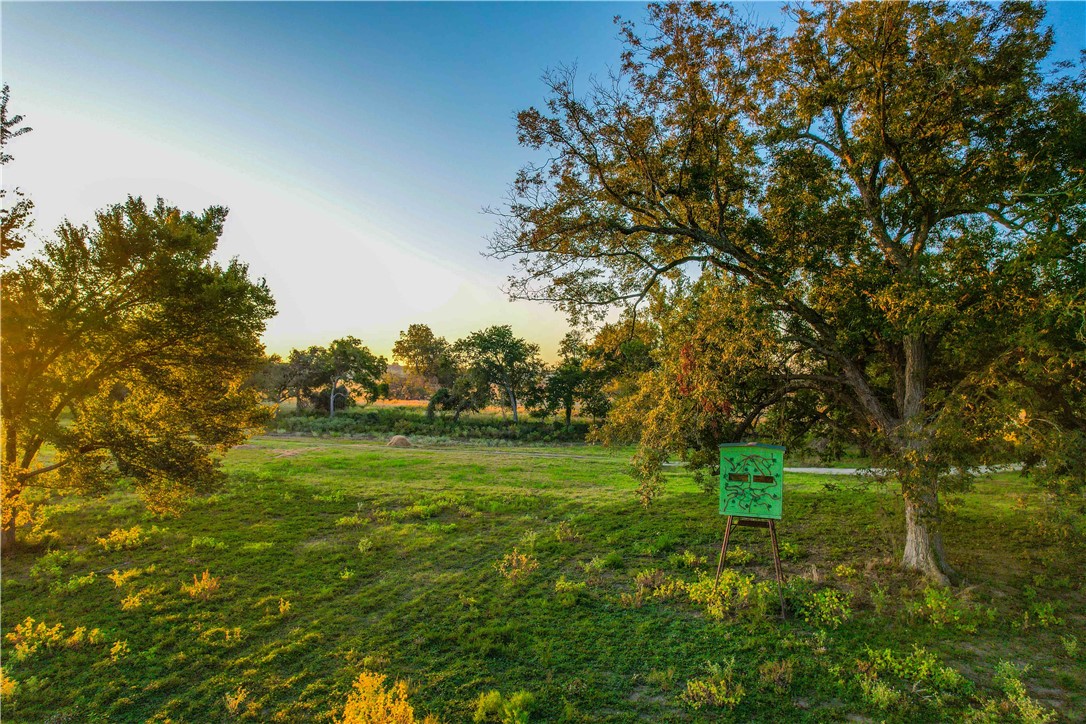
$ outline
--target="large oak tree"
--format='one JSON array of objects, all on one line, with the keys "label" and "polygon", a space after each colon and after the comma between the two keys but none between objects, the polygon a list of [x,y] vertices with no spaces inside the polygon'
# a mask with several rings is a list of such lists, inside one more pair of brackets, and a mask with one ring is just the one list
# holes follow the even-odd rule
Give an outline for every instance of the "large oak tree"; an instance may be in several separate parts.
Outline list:
[{"label": "large oak tree", "polygon": [[275,303],[263,281],[250,280],[246,266],[236,259],[224,264],[212,260],[226,217],[226,209],[214,206],[200,213],[183,212],[160,201],[152,208],[136,197],[98,212],[93,226],[64,222],[41,252],[3,273],[0,342],[3,379],[0,407],[2,420],[3,548],[11,551],[18,521],[26,515],[24,492],[36,486],[89,493],[100,491],[122,476],[131,479],[152,510],[172,511],[186,494],[213,489],[221,480],[216,458],[266,421],[268,412],[246,380],[265,358],[260,338]]},{"label": "large oak tree", "polygon": [[[1008,434],[986,414],[1014,410],[1027,421],[1031,401],[1055,428],[1082,430],[1081,404],[1072,401],[1081,384],[1084,338],[1073,322],[1083,314],[1083,80],[1044,80],[1041,68],[1052,38],[1042,27],[1043,8],[1034,4],[827,3],[793,9],[791,34],[741,21],[727,6],[692,4],[652,6],[644,29],[627,22],[622,70],[607,81],[577,86],[572,70],[550,72],[547,106],[519,113],[519,140],[551,158],[519,172],[490,247],[493,255],[520,259],[510,290],[513,297],[548,300],[579,318],[613,304],[637,304],[659,286],[711,272],[726,280],[724,295],[735,310],[756,310],[757,332],[772,338],[772,360],[720,339],[707,345],[721,366],[757,386],[733,401],[738,420],[757,407],[797,395],[816,395],[820,411],[865,436],[896,472],[905,501],[906,542],[902,564],[944,581],[950,571],[939,537],[939,491],[957,470],[976,461]],[[989,381],[1014,377],[1010,398]]]}]

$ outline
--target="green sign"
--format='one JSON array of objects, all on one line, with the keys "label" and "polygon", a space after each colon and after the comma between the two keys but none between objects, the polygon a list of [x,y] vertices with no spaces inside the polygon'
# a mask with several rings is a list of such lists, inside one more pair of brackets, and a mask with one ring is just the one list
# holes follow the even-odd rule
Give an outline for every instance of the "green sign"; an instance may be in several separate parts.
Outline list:
[{"label": "green sign", "polygon": [[734,443],[720,445],[720,493],[719,514],[731,516],[779,520],[782,516],[783,486],[783,459],[785,448],[781,446],[749,443]]}]

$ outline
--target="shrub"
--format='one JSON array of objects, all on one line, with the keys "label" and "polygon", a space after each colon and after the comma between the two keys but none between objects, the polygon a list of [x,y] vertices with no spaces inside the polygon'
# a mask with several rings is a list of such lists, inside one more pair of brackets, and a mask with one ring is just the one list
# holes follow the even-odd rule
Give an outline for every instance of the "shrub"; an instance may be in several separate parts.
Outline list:
[{"label": "shrub", "polygon": [[560,521],[555,528],[555,537],[560,542],[574,542],[579,541],[580,537],[571,523],[567,521]]},{"label": "shrub", "polygon": [[214,593],[218,591],[219,587],[219,578],[210,576],[209,571],[205,570],[199,580],[194,573],[192,585],[182,584],[181,590],[193,598],[198,598],[205,601],[209,600]]},{"label": "shrub", "polygon": [[800,603],[800,612],[803,620],[814,626],[827,627],[836,629],[839,625],[850,618],[852,613],[851,607],[852,593],[843,593],[831,588],[827,588],[809,595]]},{"label": "shrub", "polygon": [[994,682],[1002,691],[1004,696],[1003,700],[989,699],[983,700],[982,708],[971,711],[965,721],[987,724],[995,724],[1008,721],[1017,721],[1026,724],[1047,724],[1058,719],[1057,713],[1044,707],[1029,696],[1021,678],[1029,669],[1028,665],[1019,668],[1007,661],[1002,661],[997,665]]},{"label": "shrub", "polygon": [[137,548],[143,544],[146,539],[143,534],[141,526],[137,525],[127,529],[118,528],[113,530],[104,538],[100,537],[96,539],[103,549],[108,552],[133,549]]},{"label": "shrub", "polygon": [[913,651],[907,655],[901,656],[888,649],[879,650],[865,649],[865,657],[857,661],[857,678],[866,701],[882,710],[893,707],[906,708],[914,703],[909,697],[937,706],[942,706],[947,700],[964,697],[972,692],[972,684],[953,668],[940,665],[937,656],[915,645]]},{"label": "shrub", "polygon": [[676,675],[676,669],[672,666],[666,669],[660,670],[652,670],[646,677],[646,682],[653,685],[657,686],[664,691],[670,691],[674,686]]},{"label": "shrub", "polygon": [[586,593],[587,589],[587,585],[584,581],[575,583],[566,580],[565,576],[560,576],[555,585],[556,598],[560,605],[567,606],[573,606],[577,602],[578,598]]},{"label": "shrub", "polygon": [[1054,603],[1050,601],[1039,601],[1031,604],[1030,611],[1040,627],[1045,628],[1056,626],[1063,626],[1064,620],[1055,614],[1056,607]]},{"label": "shrub", "polygon": [[226,548],[226,544],[211,536],[194,536],[190,543],[190,550],[205,549],[218,550],[222,550]]},{"label": "shrub", "polygon": [[783,694],[790,688],[793,677],[793,662],[789,659],[779,661],[767,661],[759,666],[759,676],[761,683],[765,686],[774,689],[778,694]]},{"label": "shrub", "polygon": [[948,588],[936,586],[926,586],[923,592],[923,600],[910,606],[911,613],[931,623],[935,628],[940,629],[946,626],[952,626],[960,630],[971,632],[976,631],[976,623],[971,620],[971,611],[967,605],[959,601]]},{"label": "shrub", "polygon": [[680,698],[684,702],[697,710],[704,707],[733,708],[741,702],[745,694],[745,690],[742,684],[736,680],[734,669],[734,659],[729,659],[723,664],[706,662],[707,676],[687,681],[686,689]]},{"label": "shrub", "polygon": [[496,689],[480,695],[476,703],[473,721],[477,724],[482,724],[486,722],[499,722],[503,724],[527,724],[532,709],[535,703],[535,698],[530,692],[522,690],[514,693],[507,697],[503,697]]},{"label": "shrub", "polygon": [[752,561],[754,557],[753,553],[749,552],[738,545],[729,546],[727,558],[728,562],[735,565],[744,565]]},{"label": "shrub", "polygon": [[779,555],[782,560],[798,560],[802,555],[800,548],[796,544],[789,542],[781,542],[779,546]]},{"label": "shrub", "polygon": [[70,552],[58,550],[53,550],[40,557],[32,566],[30,570],[30,574],[33,578],[47,580],[53,578],[58,578],[62,573],[62,568],[70,563],[73,557]]},{"label": "shrub", "polygon": [[18,686],[18,682],[5,674],[0,667],[0,701],[10,702],[17,692]]},{"label": "shrub", "polygon": [[354,515],[341,517],[337,519],[335,524],[337,527],[354,526],[358,526],[363,525],[366,521],[366,519],[355,513]]},{"label": "shrub", "polygon": [[103,640],[100,630],[95,628],[88,633],[86,627],[77,627],[70,636],[64,637],[63,624],[59,623],[50,626],[43,621],[37,622],[29,616],[22,623],[16,625],[14,630],[5,635],[5,639],[14,645],[14,657],[17,662],[23,660],[40,649],[54,649],[58,648],[79,649],[84,643],[97,644]]},{"label": "shrub", "polygon": [[635,587],[637,591],[651,594],[665,582],[666,578],[663,572],[658,569],[645,569],[636,573],[634,577]]},{"label": "shrub", "polygon": [[124,641],[116,641],[112,646],[110,650],[110,659],[112,662],[116,662],[127,656],[130,652],[129,646],[126,640]]},{"label": "shrub", "polygon": [[[404,681],[398,680],[387,690],[384,684],[387,676],[364,670],[354,682],[341,716],[334,719],[339,724],[415,724],[419,722],[407,698],[408,688]],[[430,715],[420,721],[424,724],[437,724],[437,720]]]},{"label": "shrub", "polygon": [[248,696],[248,692],[243,686],[239,686],[237,690],[232,694],[227,692],[224,696],[225,704],[228,711],[231,715],[236,715],[242,704]]},{"label": "shrub", "polygon": [[680,554],[674,554],[668,558],[670,564],[677,566],[681,565],[693,568],[697,568],[706,565],[708,559],[704,556],[700,556],[689,550],[685,550]]},{"label": "shrub", "polygon": [[92,584],[96,577],[96,573],[93,570],[82,576],[71,576],[66,583],[55,582],[49,585],[50,592],[54,594],[64,594],[73,592]]},{"label": "shrub", "polygon": [[495,563],[495,567],[502,576],[513,583],[525,578],[539,567],[537,559],[530,553],[520,553],[516,547],[514,550]]},{"label": "shrub", "polygon": [[124,572],[114,569],[112,573],[107,576],[115,585],[115,587],[120,588],[133,579],[141,575],[145,572],[153,572],[155,567],[151,566],[145,570],[137,568],[133,568],[123,571]]},{"label": "shrub", "polygon": [[722,572],[719,583],[715,583],[713,577],[705,573],[701,574],[697,582],[685,585],[685,589],[690,601],[705,607],[706,614],[712,618],[721,619],[731,616],[740,611],[746,611],[760,617],[765,615],[772,593],[772,586],[767,582],[754,582],[753,576],[744,576],[730,569]]}]

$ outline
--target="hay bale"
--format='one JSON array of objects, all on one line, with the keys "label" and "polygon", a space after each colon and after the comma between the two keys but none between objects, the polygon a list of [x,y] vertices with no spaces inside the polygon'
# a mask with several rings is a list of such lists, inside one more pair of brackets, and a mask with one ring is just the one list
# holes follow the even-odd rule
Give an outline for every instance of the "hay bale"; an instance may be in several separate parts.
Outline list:
[{"label": "hay bale", "polygon": [[411,447],[412,445],[408,438],[402,435],[396,435],[391,438],[387,444],[387,446],[396,447]]}]

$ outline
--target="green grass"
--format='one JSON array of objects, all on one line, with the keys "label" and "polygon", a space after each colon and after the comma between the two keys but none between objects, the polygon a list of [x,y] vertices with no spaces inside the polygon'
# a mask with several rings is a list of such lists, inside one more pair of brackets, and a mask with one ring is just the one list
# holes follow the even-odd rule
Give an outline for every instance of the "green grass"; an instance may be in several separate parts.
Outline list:
[{"label": "green grass", "polygon": [[[410,682],[412,704],[449,722],[470,721],[481,693],[526,690],[534,695],[533,721],[958,721],[987,707],[991,721],[1012,721],[1022,710],[998,688],[994,673],[1002,660],[1032,668],[1020,677],[1034,701],[1072,722],[1086,718],[1086,626],[1081,554],[1042,534],[1033,521],[1034,500],[1012,474],[993,476],[954,501],[945,529],[949,553],[968,580],[950,593],[927,588],[894,565],[902,537],[898,497],[837,478],[789,475],[781,533],[791,615],[779,621],[775,586],[760,586],[720,619],[683,592],[666,599],[650,592],[667,578],[691,583],[714,571],[722,529],[714,499],[700,492],[681,469],[669,470],[669,492],[648,512],[635,501],[627,454],[609,455],[596,448],[395,448],[344,440],[264,438],[230,453],[228,489],[194,503],[179,519],[151,520],[127,491],[78,505],[66,500],[48,509],[52,556],[41,543],[4,561],[2,633],[26,619],[101,630],[102,642],[40,649],[19,660],[11,641],[3,641],[4,676],[17,683],[3,705],[3,721],[330,721],[358,673],[367,668]],[[772,583],[772,563],[764,529],[738,529],[735,542],[752,556],[735,573]],[[95,539],[139,524],[144,535],[136,548],[106,551]],[[511,583],[496,568],[516,548],[539,565]],[[181,590],[206,570],[220,585],[205,601]],[[116,587],[110,572],[143,571]],[[231,713],[225,699],[241,689],[246,697]]]}]

